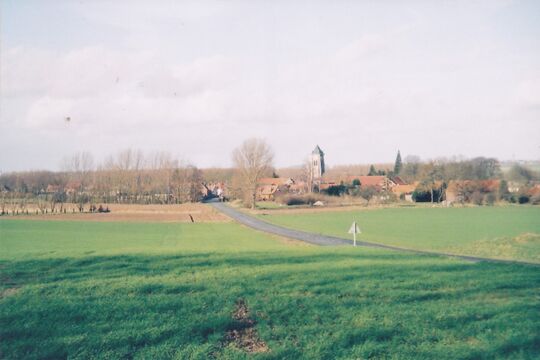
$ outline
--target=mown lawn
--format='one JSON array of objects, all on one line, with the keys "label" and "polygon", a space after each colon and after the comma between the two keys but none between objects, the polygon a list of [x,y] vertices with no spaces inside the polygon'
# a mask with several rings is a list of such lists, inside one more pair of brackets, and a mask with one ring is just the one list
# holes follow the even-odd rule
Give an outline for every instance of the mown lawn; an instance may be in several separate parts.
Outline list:
[{"label": "mown lawn", "polygon": [[[469,263],[441,257],[419,256],[362,248],[327,248],[293,246],[234,224],[161,224],[46,222],[0,219],[0,273],[2,297],[0,301],[0,358],[15,359],[38,358],[130,358],[227,359],[250,358],[273,359],[313,359],[390,358],[403,359],[538,358],[540,354],[540,269],[534,266],[478,263]],[[246,302],[260,338],[270,350],[263,353],[248,354],[225,340],[227,332],[245,325],[231,317],[239,298]]]},{"label": "mown lawn", "polygon": [[540,263],[540,207],[524,206],[508,206],[503,207],[439,208],[398,208],[370,209],[355,211],[326,212],[299,214],[280,214],[260,215],[261,219],[291,228],[348,238],[353,236],[346,233],[354,220],[360,224],[362,233],[358,238],[367,241],[413,249],[439,251],[460,254],[507,259],[531,261]]}]

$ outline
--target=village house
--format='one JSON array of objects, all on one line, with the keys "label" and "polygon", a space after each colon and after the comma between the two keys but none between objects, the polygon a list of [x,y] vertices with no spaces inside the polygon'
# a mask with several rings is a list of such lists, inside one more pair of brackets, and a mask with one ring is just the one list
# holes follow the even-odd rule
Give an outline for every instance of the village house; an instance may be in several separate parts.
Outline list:
[{"label": "village house", "polygon": [[262,185],[257,188],[256,196],[258,201],[271,201],[275,200],[276,193],[280,190],[278,185]]},{"label": "village house", "polygon": [[212,182],[210,183],[202,183],[201,189],[201,193],[204,198],[215,197],[222,199],[224,198],[225,194],[225,184],[222,182]]},{"label": "village house", "polygon": [[354,180],[360,180],[360,187],[371,187],[377,190],[378,192],[390,190],[397,185],[394,181],[386,176],[367,176],[364,175],[360,176],[347,176],[343,177],[333,180],[327,181],[321,184],[320,189],[325,190],[332,186],[336,186],[342,183],[345,184],[352,184]]},{"label": "village house", "polygon": [[295,185],[295,181],[291,178],[261,178],[258,183],[259,184],[256,192],[256,196],[258,201],[271,201],[275,200],[276,196],[280,194],[289,193],[291,188]]},{"label": "village house", "polygon": [[53,194],[59,192],[62,186],[58,185],[49,184],[45,190],[45,193],[49,194]]},{"label": "village house", "polygon": [[403,196],[403,200],[410,201],[408,202],[413,202],[413,196],[412,198],[413,193],[417,187],[419,182],[415,182],[411,184],[398,184],[392,187],[391,191],[399,198],[401,199]]},{"label": "village house", "polygon": [[286,186],[290,186],[296,183],[295,182],[292,178],[287,178],[279,177],[277,178],[263,178],[259,180],[258,184],[261,185],[275,185],[282,186],[282,185]]},{"label": "village house", "polygon": [[535,184],[527,191],[528,195],[532,197],[540,196],[540,184]]}]

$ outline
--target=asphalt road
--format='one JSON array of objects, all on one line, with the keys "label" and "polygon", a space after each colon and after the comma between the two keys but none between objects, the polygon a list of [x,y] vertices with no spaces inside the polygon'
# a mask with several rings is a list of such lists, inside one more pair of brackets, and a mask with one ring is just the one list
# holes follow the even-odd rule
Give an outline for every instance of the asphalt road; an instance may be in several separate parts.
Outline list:
[{"label": "asphalt road", "polygon": [[[345,245],[352,246],[352,240],[336,237],[306,232],[287,228],[269,223],[235,209],[222,202],[209,201],[208,203],[221,212],[238,222],[251,228],[261,231],[321,246],[336,246]],[[518,261],[484,258],[480,257],[456,255],[445,253],[406,249],[398,247],[362,241],[357,240],[357,246],[361,246],[375,248],[411,253],[426,255],[443,256],[451,257],[472,262],[477,262],[484,261],[500,263],[518,263],[539,266],[540,264]]]},{"label": "asphalt road", "polygon": [[221,202],[210,202],[210,204],[223,213],[238,222],[254,229],[281,236],[306,242],[317,245],[325,246],[348,245],[352,245],[351,241],[345,239],[305,232],[286,228],[266,222],[237,210]]}]

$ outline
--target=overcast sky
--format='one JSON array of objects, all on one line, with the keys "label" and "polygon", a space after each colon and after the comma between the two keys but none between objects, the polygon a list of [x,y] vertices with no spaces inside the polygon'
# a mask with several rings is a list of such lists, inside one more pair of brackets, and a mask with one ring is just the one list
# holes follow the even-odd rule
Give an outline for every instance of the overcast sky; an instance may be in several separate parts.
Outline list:
[{"label": "overcast sky", "polygon": [[451,155],[494,156],[503,159],[540,159],[540,1],[243,1],[49,1],[1,0],[0,109],[0,170],[58,169],[64,156],[88,149],[99,160],[107,155],[129,147],[147,151],[166,150],[201,167],[231,165],[231,150],[248,137],[265,137],[274,148],[277,167],[299,164],[318,143],[326,153],[328,165],[393,161],[399,148],[404,156],[415,153],[425,159]]}]

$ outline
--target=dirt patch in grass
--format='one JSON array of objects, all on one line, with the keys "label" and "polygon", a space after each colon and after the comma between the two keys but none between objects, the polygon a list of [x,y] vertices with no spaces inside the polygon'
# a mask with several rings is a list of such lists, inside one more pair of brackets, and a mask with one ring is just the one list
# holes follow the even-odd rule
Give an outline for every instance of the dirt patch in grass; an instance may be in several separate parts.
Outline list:
[{"label": "dirt patch in grass", "polygon": [[35,211],[30,211],[30,215],[19,215],[15,216],[7,215],[6,218],[13,219],[54,220],[67,221],[65,220],[84,221],[117,222],[180,222],[184,223],[213,222],[227,222],[232,221],[227,217],[207,204],[192,203],[194,204],[156,205],[118,204],[101,204],[105,207],[107,207],[112,211],[109,213],[81,213],[71,204],[66,205],[66,213],[60,212],[35,215]]},{"label": "dirt patch in grass", "polygon": [[19,290],[19,288],[8,288],[0,290],[0,299],[2,299],[16,294]]},{"label": "dirt patch in grass", "polygon": [[227,332],[224,341],[226,345],[233,343],[238,348],[249,353],[261,353],[271,351],[263,340],[261,340],[255,327],[256,323],[250,316],[250,313],[247,304],[244,299],[237,299],[236,306],[232,316],[235,321],[236,319],[236,326]]}]

